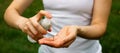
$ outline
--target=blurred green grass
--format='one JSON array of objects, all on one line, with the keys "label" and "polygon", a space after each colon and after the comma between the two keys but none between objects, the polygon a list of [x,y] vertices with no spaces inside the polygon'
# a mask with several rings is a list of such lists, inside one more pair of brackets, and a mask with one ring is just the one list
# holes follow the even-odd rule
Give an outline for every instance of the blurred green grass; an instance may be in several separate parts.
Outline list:
[{"label": "blurred green grass", "polygon": [[[20,31],[9,27],[4,21],[3,17],[5,9],[8,7],[12,0],[0,0],[0,53],[37,53],[39,45],[40,44],[35,44],[29,43],[26,37],[26,34],[25,34]],[[103,49],[103,53],[120,53],[120,25],[119,27],[120,23],[120,0],[113,0],[112,9],[111,11],[109,20],[108,24],[107,31],[104,36],[100,39],[100,43],[102,44]],[[32,4],[23,14],[23,16],[28,17],[30,17],[37,13],[40,9],[44,9],[40,6],[42,6],[41,1],[35,0]]]},{"label": "blurred green grass", "polygon": [[112,7],[110,15],[108,24],[107,31],[103,37],[101,39],[101,41],[100,39],[103,49],[103,53],[120,53],[120,0],[113,0]]}]

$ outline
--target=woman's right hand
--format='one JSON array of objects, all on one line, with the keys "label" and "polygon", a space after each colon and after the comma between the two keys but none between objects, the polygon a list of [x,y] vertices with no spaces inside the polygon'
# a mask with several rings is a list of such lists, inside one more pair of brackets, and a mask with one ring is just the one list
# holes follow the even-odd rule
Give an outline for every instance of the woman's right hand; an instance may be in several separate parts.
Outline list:
[{"label": "woman's right hand", "polygon": [[39,24],[39,21],[43,18],[41,17],[45,16],[49,19],[51,19],[52,16],[51,15],[49,12],[42,10],[34,16],[30,18],[25,18],[21,19],[21,22],[19,21],[18,27],[24,32],[26,33],[32,38],[37,41],[39,39],[44,37],[42,36],[48,32]]}]

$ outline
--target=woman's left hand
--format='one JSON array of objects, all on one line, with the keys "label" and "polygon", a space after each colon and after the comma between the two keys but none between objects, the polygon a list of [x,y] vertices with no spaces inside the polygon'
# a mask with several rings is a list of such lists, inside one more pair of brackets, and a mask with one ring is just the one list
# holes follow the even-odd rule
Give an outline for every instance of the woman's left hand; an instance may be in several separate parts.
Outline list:
[{"label": "woman's left hand", "polygon": [[62,28],[58,34],[53,37],[49,38],[43,38],[38,41],[39,44],[42,44],[46,45],[57,48],[69,47],[76,38],[78,27],[79,26],[66,26]]}]

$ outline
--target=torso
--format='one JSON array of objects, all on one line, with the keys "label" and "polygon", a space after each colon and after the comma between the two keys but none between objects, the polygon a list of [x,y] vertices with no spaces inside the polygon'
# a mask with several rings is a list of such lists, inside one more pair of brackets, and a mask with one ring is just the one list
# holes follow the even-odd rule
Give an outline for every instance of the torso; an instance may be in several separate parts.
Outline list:
[{"label": "torso", "polygon": [[[47,37],[49,36],[56,35],[62,27],[66,26],[67,25],[89,25],[92,17],[92,12],[94,1],[95,0],[43,0],[45,10],[51,13],[53,17],[52,18],[52,32],[51,32],[46,35]],[[43,45],[39,48],[42,49],[42,53],[100,53],[101,51],[101,47],[98,40],[90,40],[79,37],[76,38],[76,39],[69,48],[60,48],[58,49]]]}]

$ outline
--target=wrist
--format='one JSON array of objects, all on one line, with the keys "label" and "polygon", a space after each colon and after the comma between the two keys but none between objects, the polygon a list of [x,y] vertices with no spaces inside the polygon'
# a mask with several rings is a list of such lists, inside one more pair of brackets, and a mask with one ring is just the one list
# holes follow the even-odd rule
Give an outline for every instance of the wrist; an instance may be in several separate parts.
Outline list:
[{"label": "wrist", "polygon": [[75,26],[75,27],[77,31],[77,36],[79,34],[81,30],[80,27],[81,26]]},{"label": "wrist", "polygon": [[83,32],[83,26],[75,26],[75,27],[77,31],[77,35],[80,36]]},{"label": "wrist", "polygon": [[72,26],[76,31],[76,35],[78,35],[79,34],[81,29],[80,30],[80,26],[76,25],[72,25]]}]

